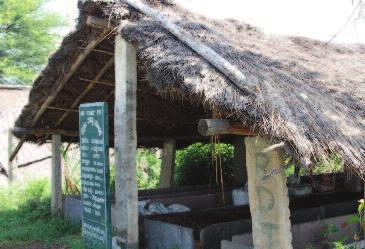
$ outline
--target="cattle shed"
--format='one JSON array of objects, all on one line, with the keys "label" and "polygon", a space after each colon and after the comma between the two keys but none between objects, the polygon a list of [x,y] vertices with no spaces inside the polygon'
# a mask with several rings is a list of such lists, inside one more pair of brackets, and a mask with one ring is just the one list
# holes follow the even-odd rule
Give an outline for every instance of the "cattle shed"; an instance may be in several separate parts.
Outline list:
[{"label": "cattle shed", "polygon": [[[265,34],[255,27],[236,20],[213,20],[190,12],[169,1],[161,0],[120,0],[114,1],[79,1],[80,14],[76,29],[64,39],[58,50],[51,56],[46,67],[35,81],[31,90],[28,103],[15,123],[13,133],[20,139],[10,158],[14,157],[25,142],[42,143],[52,140],[55,155],[61,142],[79,143],[79,105],[83,103],[107,102],[109,106],[110,145],[115,148],[117,174],[115,195],[116,225],[116,236],[130,248],[138,248],[138,221],[135,155],[137,147],[164,147],[166,161],[164,167],[170,171],[175,149],[200,141],[209,141],[212,136],[219,135],[221,141],[236,144],[238,161],[247,173],[252,225],[253,243],[256,248],[267,248],[270,243],[279,248],[291,248],[290,214],[285,175],[282,170],[284,151],[292,156],[299,165],[310,167],[314,161],[336,154],[340,156],[347,168],[361,176],[364,172],[365,156],[365,46],[357,44],[351,45],[332,44],[301,37],[282,37]],[[52,177],[54,192],[52,208],[57,212],[62,206],[59,190],[60,180],[60,168],[59,157],[54,155],[53,165],[54,173]],[[267,200],[275,200],[270,206]]]}]

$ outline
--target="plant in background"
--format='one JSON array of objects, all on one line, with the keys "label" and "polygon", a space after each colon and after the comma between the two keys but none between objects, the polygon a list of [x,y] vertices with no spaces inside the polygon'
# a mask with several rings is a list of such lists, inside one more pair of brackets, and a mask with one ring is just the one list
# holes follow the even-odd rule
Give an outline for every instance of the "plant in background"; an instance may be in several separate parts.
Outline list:
[{"label": "plant in background", "polygon": [[81,191],[81,178],[80,180],[81,165],[79,157],[79,151],[78,147],[72,148],[67,150],[66,148],[62,146],[61,150],[61,154],[63,159],[64,173],[64,178],[65,182],[64,189],[64,193],[67,195],[80,195]]},{"label": "plant in background", "polygon": [[141,189],[145,189],[158,188],[160,175],[161,161],[156,155],[156,150],[154,149],[138,149],[137,152],[137,178],[138,188]]},{"label": "plant in background", "polygon": [[337,172],[341,171],[343,168],[343,162],[342,158],[339,155],[333,154],[326,159],[323,159],[317,162],[314,167],[313,169],[313,173],[316,174],[334,173]]},{"label": "plant in background", "polygon": [[304,248],[306,249],[316,249],[311,243]]},{"label": "plant in background", "polygon": [[[357,214],[350,216],[342,226],[342,227],[346,227],[350,225],[357,225],[359,229],[355,231],[352,237],[344,236],[336,240],[331,240],[330,237],[336,235],[341,231],[341,227],[336,226],[331,224],[327,224],[324,229],[321,235],[325,239],[325,243],[332,249],[360,249],[358,246],[361,236],[364,231],[364,199],[359,201],[358,212]],[[315,248],[311,245],[307,245],[306,249],[310,249]],[[352,240],[354,242],[349,244]]]},{"label": "plant in background", "polygon": [[[215,168],[212,164],[212,156],[213,144],[196,143],[176,152],[175,181],[176,184],[181,186],[186,185],[197,185],[213,183],[213,180],[216,179],[216,172]],[[234,149],[232,145],[226,144],[217,144],[216,147],[217,151],[220,155],[222,165],[223,173],[223,178],[224,182],[232,182],[233,178],[233,161]]]}]

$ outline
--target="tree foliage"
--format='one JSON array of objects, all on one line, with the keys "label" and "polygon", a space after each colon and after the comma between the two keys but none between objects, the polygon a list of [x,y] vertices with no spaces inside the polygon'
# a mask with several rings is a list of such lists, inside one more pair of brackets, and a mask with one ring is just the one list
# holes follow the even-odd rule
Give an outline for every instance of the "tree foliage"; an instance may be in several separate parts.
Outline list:
[{"label": "tree foliage", "polygon": [[42,67],[46,62],[49,55],[55,48],[60,37],[56,32],[56,28],[63,27],[66,23],[58,14],[52,13],[47,13],[42,7],[48,0],[0,0],[0,79],[2,83],[12,84],[17,83],[22,83],[29,84],[39,72]]},{"label": "tree foliage", "polygon": [[160,159],[156,157],[156,152],[150,149],[138,149],[137,152],[137,180],[138,188],[141,189],[151,189],[158,188],[159,186],[160,171],[161,165],[161,161]]}]

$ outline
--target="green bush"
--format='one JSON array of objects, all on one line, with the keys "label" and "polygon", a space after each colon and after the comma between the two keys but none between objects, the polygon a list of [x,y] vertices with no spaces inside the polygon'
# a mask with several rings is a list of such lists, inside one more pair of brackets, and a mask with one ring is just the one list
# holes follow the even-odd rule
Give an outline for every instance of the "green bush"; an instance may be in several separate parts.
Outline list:
[{"label": "green bush", "polygon": [[[175,181],[176,185],[184,186],[185,185],[198,185],[211,183],[215,183],[216,175],[216,168],[212,164],[212,151],[214,145],[210,144],[197,143],[187,147],[187,148],[177,151],[176,156]],[[233,164],[234,149],[232,145],[224,144],[217,144],[218,148],[217,148],[221,158],[223,173],[223,179],[225,183],[232,182],[233,178]],[[218,169],[218,179],[220,179],[220,174]]]},{"label": "green bush", "polygon": [[[137,179],[138,189],[151,189],[158,188],[159,184],[159,180],[161,161],[158,157],[157,159],[154,149],[137,149],[136,161],[137,165]],[[112,193],[115,189],[115,166],[114,157],[112,157],[110,164],[110,187]]]}]

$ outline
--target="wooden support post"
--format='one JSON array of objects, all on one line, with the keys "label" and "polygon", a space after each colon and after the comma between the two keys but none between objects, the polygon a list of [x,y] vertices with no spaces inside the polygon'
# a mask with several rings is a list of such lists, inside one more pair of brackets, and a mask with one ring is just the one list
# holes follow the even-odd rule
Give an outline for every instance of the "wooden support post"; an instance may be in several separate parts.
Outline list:
[{"label": "wooden support post", "polygon": [[202,135],[204,136],[230,134],[238,135],[251,136],[256,135],[250,128],[245,126],[240,122],[236,122],[225,119],[201,119],[198,124],[198,132]]},{"label": "wooden support post", "polygon": [[245,138],[244,136],[236,136],[234,140],[234,184],[237,185],[244,186],[247,180],[246,158]]},{"label": "wooden support post", "polygon": [[12,131],[13,130],[9,129],[8,134],[8,168],[7,166],[8,180],[9,184],[11,184],[12,183],[14,179],[13,164],[12,160],[10,160],[11,154],[12,156],[13,144],[13,138]]},{"label": "wooden support post", "polygon": [[136,53],[134,46],[126,41],[119,35],[117,35],[115,45],[115,86],[114,133],[116,176],[115,184],[116,212],[116,232],[118,237],[119,243],[124,243],[123,248],[134,249],[138,249],[138,201],[136,173],[136,149],[137,145],[136,122],[136,111],[137,99],[136,95],[137,87],[137,76]]},{"label": "wooden support post", "polygon": [[52,161],[51,184],[51,213],[54,215],[61,215],[62,213],[62,176],[61,153],[61,136],[59,135],[52,135]]},{"label": "wooden support post", "polygon": [[173,183],[173,178],[175,162],[176,145],[176,141],[173,139],[169,139],[165,141],[164,141],[163,145],[162,158],[161,166],[160,181],[160,188],[166,188],[170,187]]},{"label": "wooden support post", "polygon": [[250,208],[252,219],[252,227],[254,247],[260,249],[292,249],[291,241],[292,241],[289,204],[288,196],[288,192],[286,184],[286,179],[283,168],[284,163],[281,153],[278,148],[268,149],[270,146],[270,141],[262,137],[248,137],[246,140],[248,184]]},{"label": "wooden support post", "polygon": [[93,28],[100,29],[107,29],[111,30],[115,28],[116,26],[106,19],[100,18],[93,16],[88,16],[86,22],[87,25]]}]

